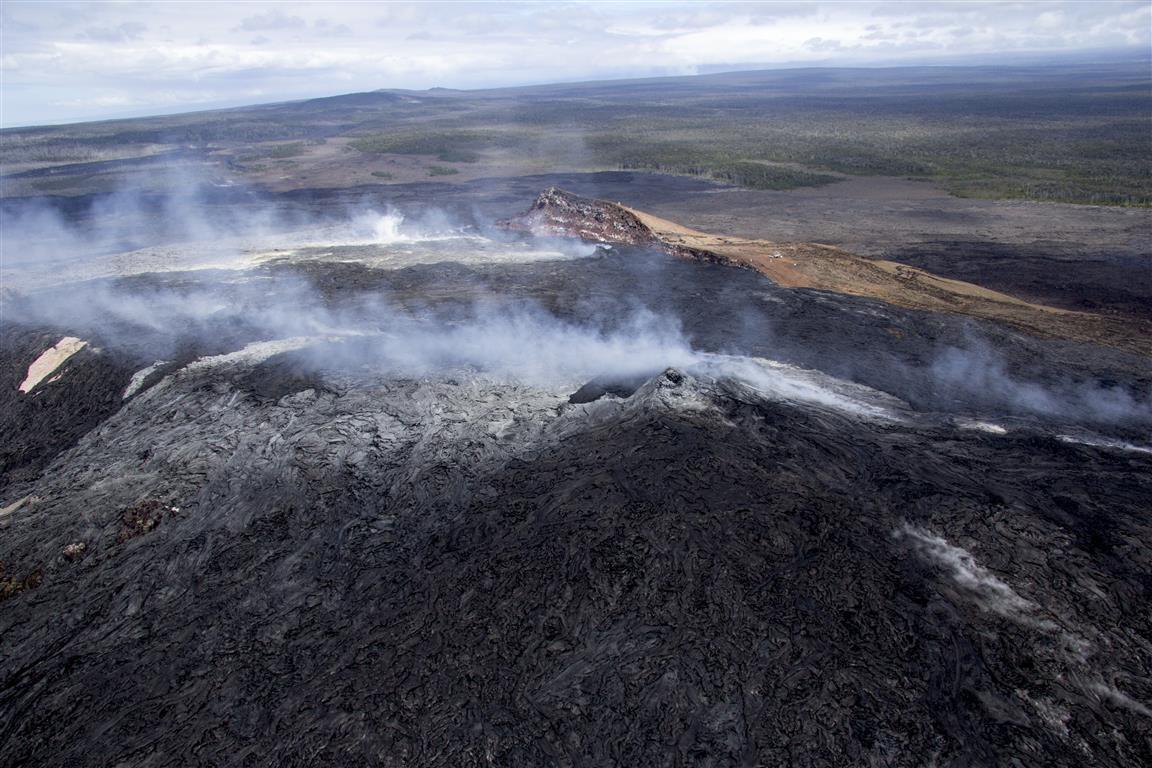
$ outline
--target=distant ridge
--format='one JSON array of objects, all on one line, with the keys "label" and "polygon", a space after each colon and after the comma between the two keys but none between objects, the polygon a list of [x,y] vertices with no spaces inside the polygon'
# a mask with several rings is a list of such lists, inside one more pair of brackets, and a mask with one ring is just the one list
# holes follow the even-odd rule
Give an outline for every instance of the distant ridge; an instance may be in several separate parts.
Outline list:
[{"label": "distant ridge", "polygon": [[707,234],[613,202],[583,197],[551,187],[540,194],[528,212],[500,223],[506,228],[551,236],[574,236],[588,241],[657,248],[671,255],[755,270],[782,287],[814,289],[870,298],[913,309],[971,316],[1001,322],[1032,335],[1099,344],[1131,353],[1152,356],[1152,324],[1140,320],[1124,319],[1060,309],[1032,303],[967,282],[941,277],[926,271],[890,261],[867,259],[836,247],[812,243],[767,241]]}]

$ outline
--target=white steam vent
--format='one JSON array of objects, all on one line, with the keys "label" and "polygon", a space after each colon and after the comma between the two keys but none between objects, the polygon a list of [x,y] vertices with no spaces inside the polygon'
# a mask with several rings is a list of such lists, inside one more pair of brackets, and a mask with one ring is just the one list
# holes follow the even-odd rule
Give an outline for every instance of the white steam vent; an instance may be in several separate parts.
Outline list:
[{"label": "white steam vent", "polygon": [[408,241],[410,239],[401,233],[401,227],[404,221],[404,216],[396,212],[388,212],[378,217],[373,226],[374,240],[380,244],[391,244]]}]

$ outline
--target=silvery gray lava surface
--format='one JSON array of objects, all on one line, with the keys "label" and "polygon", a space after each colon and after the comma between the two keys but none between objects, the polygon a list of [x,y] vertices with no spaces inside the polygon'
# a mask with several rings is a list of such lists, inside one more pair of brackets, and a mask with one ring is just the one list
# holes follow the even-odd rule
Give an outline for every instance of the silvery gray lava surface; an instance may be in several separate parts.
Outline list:
[{"label": "silvery gray lava surface", "polygon": [[14,765],[334,764],[339,765],[1144,765],[1151,757],[1152,454],[1146,361],[1097,348],[1028,338],[999,327],[822,292],[779,289],[758,274],[643,251],[497,234],[472,223],[414,227],[382,216],[368,234],[309,233],[232,249],[233,262],[208,267],[145,243],[86,282],[41,279],[6,302],[0,372],[0,563],[0,763]]}]

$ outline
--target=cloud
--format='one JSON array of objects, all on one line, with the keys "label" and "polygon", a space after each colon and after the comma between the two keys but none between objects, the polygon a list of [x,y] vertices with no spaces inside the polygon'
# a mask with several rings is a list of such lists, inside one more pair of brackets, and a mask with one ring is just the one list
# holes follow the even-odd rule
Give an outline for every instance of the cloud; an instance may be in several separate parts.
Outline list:
[{"label": "cloud", "polygon": [[804,47],[809,50],[817,52],[826,52],[839,50],[842,46],[839,40],[827,39],[818,37],[807,40],[804,44]]},{"label": "cloud", "polygon": [[124,22],[115,27],[92,27],[85,30],[84,36],[91,40],[105,42],[121,42],[139,38],[147,29],[146,25],[136,22]]},{"label": "cloud", "polygon": [[341,23],[332,23],[325,19],[320,19],[314,22],[314,27],[318,36],[323,37],[349,37],[353,35],[353,30],[347,24]]},{"label": "cloud", "polygon": [[77,102],[92,93],[117,92],[131,103],[147,104],[162,93],[202,89],[201,105],[210,92],[225,104],[242,104],[246,94],[259,91],[270,101],[331,94],[333,73],[340,73],[340,92],[381,88],[482,87],[622,76],[645,76],[794,63],[846,65],[920,63],[958,56],[996,58],[1007,52],[1077,51],[1114,48],[1147,51],[1152,38],[1152,5],[1136,2],[935,3],[926,8],[906,3],[799,2],[783,4],[653,2],[641,4],[340,3],[287,3],[259,5],[182,2],[81,4],[7,3],[0,7],[3,40],[4,116],[9,125],[111,115],[114,108],[73,113],[58,105]]},{"label": "cloud", "polygon": [[245,31],[266,31],[299,28],[306,26],[305,20],[298,16],[287,15],[279,8],[275,8],[264,13],[244,18],[240,23],[238,29]]}]

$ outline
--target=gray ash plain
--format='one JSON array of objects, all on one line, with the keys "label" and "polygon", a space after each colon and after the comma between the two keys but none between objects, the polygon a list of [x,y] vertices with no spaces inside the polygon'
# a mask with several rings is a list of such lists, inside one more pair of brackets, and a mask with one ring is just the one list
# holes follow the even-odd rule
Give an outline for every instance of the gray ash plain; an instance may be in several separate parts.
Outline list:
[{"label": "gray ash plain", "polygon": [[[53,287],[6,299],[0,393],[3,460],[0,556],[7,599],[0,601],[0,763],[15,765],[888,765],[1145,765],[1152,757],[1151,470],[1148,361],[1097,347],[1036,339],[971,319],[916,312],[832,293],[780,289],[759,274],[626,248],[511,264],[455,263],[447,241],[444,261],[393,269],[288,256],[240,270],[154,272]],[[522,207],[542,185],[522,179],[477,201],[443,195],[438,205],[474,222]],[[90,341],[58,369],[60,379],[18,392],[30,364],[64,335]],[[138,296],[144,305],[132,314],[90,312]],[[549,370],[517,375],[529,358],[543,358]],[[673,340],[635,323],[656,316]],[[316,197],[296,204],[322,211],[338,202]],[[498,330],[510,341],[493,348],[479,342]],[[540,333],[555,343],[517,349]],[[657,178],[648,197],[672,192]]]}]

